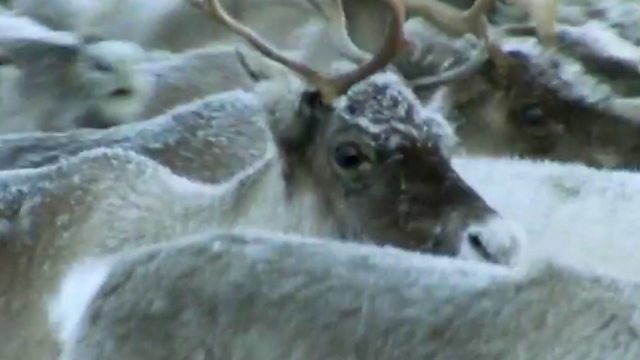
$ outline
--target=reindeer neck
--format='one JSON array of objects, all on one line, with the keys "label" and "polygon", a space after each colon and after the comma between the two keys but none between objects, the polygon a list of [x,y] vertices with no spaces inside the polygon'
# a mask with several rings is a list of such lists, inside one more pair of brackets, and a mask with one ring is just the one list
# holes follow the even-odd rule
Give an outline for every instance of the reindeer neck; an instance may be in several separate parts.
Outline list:
[{"label": "reindeer neck", "polygon": [[325,207],[324,202],[308,179],[296,179],[295,183],[289,181],[284,177],[282,160],[276,155],[266,157],[227,182],[218,186],[215,193],[208,198],[203,198],[190,207],[188,217],[195,220],[198,230],[238,231],[249,230],[271,231],[281,233],[293,233],[311,236],[330,236],[336,233],[335,226]]}]

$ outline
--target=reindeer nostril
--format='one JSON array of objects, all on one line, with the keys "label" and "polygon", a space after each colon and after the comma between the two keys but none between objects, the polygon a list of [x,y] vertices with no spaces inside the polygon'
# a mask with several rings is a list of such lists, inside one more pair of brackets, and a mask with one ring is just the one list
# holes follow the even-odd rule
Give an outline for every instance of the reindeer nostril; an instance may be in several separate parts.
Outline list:
[{"label": "reindeer nostril", "polygon": [[485,243],[485,239],[483,237],[482,232],[471,232],[467,234],[467,239],[471,247],[476,251],[486,260],[492,262],[497,262],[495,255],[490,252]]},{"label": "reindeer nostril", "polygon": [[128,96],[132,94],[132,90],[127,88],[119,88],[112,91],[111,91],[109,95],[113,97],[121,97]]},{"label": "reindeer nostril", "polygon": [[478,233],[471,233],[468,235],[468,239],[470,243],[475,249],[482,248],[485,246],[482,243],[481,239],[481,235]]}]

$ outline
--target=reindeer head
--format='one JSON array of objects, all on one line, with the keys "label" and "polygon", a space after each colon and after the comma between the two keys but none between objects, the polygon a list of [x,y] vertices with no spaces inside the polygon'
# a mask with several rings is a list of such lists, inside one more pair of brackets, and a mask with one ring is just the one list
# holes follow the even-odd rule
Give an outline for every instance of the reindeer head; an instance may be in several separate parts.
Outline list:
[{"label": "reindeer head", "polygon": [[85,44],[75,65],[79,80],[86,91],[89,101],[93,104],[92,108],[77,121],[78,125],[84,127],[108,127],[135,120],[137,116],[142,112],[150,94],[150,79],[137,69],[136,65],[144,60],[145,50],[132,43],[117,41],[103,41]]},{"label": "reindeer head", "polygon": [[51,131],[62,131],[80,127],[104,128],[135,120],[145,104],[149,93],[149,81],[134,66],[142,57],[144,50],[133,44],[114,41],[86,41],[68,33],[41,29],[34,35],[27,31],[24,35],[19,29],[30,30],[31,24],[5,16],[0,19],[0,29],[8,28],[15,31],[0,35],[0,49],[1,57],[17,69],[19,75],[12,81],[11,90],[1,95],[8,98],[9,109],[3,109],[3,117],[17,117],[23,121],[30,115],[36,117],[36,130]]},{"label": "reindeer head", "polygon": [[402,1],[386,0],[392,11],[391,22],[381,50],[354,70],[331,77],[322,75],[303,64],[284,57],[249,29],[230,18],[216,0],[208,0],[203,4],[196,5],[224,23],[269,58],[287,67],[303,78],[312,89],[301,93],[293,124],[274,134],[290,172],[290,181],[312,182],[315,192],[320,193],[336,219],[339,228],[345,238],[362,238],[382,244],[390,244],[414,250],[502,263],[510,263],[518,252],[521,236],[518,231],[491,209],[480,196],[463,181],[452,167],[448,155],[448,149],[455,135],[445,120],[424,108],[402,78],[386,67],[405,46],[402,30],[405,12]]}]

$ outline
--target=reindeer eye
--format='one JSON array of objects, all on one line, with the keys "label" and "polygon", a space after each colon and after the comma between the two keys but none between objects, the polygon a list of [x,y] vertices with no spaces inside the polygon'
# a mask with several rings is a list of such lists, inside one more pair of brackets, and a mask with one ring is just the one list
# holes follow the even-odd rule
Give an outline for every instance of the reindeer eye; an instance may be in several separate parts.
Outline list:
[{"label": "reindeer eye", "polygon": [[95,70],[102,72],[107,72],[112,70],[112,68],[109,64],[102,61],[97,60],[93,62],[93,66]]},{"label": "reindeer eye", "polygon": [[356,115],[358,111],[358,107],[354,104],[352,103],[348,103],[346,106],[346,111],[347,115],[352,116]]},{"label": "reindeer eye", "polygon": [[520,120],[525,126],[532,127],[543,125],[545,121],[544,114],[540,108],[540,107],[533,105],[524,107],[520,113]]},{"label": "reindeer eye", "polygon": [[336,147],[334,153],[334,160],[337,165],[341,168],[346,170],[350,170],[355,169],[359,167],[364,163],[369,161],[368,157],[362,152],[360,147],[355,143],[344,143],[346,144],[341,144]]}]

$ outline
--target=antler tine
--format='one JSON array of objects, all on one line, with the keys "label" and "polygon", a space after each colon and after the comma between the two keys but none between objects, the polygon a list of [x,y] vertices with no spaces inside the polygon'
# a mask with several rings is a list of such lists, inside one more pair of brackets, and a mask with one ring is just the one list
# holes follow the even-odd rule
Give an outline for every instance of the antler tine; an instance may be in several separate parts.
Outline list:
[{"label": "antler tine", "polygon": [[334,86],[334,96],[338,96],[347,92],[351,86],[387,66],[407,45],[406,39],[404,38],[403,27],[406,17],[406,12],[404,0],[385,0],[386,4],[390,6],[392,13],[383,44],[379,51],[370,60],[353,71],[340,75],[332,79]]},{"label": "antler tine", "polygon": [[[497,0],[476,0],[468,10],[460,10],[450,5],[434,0],[405,0],[409,9],[417,12],[424,18],[446,33],[456,36],[462,36],[466,34],[473,34],[484,43],[490,58],[496,63],[503,64],[506,60],[506,56],[495,42],[495,40],[492,35],[492,28],[486,17],[486,15],[495,4]],[[457,80],[458,76],[451,76],[448,81]],[[467,72],[459,72],[461,76]]]},{"label": "antler tine", "polygon": [[288,68],[304,78],[308,82],[318,87],[321,92],[327,87],[330,80],[311,68],[303,64],[286,57],[270,45],[258,35],[249,28],[233,19],[223,8],[220,4],[218,0],[204,0],[204,3],[197,0],[189,0],[193,6],[208,14],[212,17],[221,22],[233,32],[247,41],[262,54],[272,60]]}]

